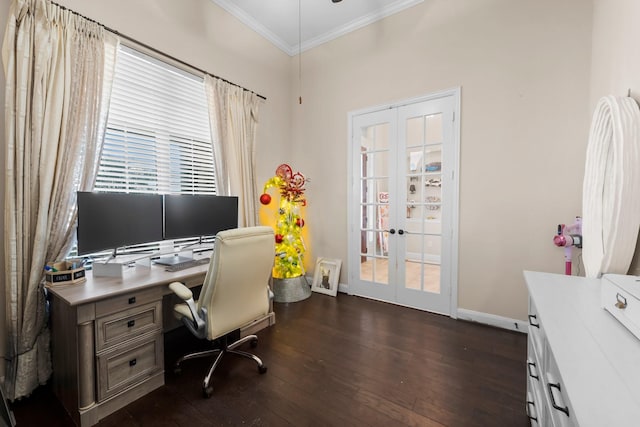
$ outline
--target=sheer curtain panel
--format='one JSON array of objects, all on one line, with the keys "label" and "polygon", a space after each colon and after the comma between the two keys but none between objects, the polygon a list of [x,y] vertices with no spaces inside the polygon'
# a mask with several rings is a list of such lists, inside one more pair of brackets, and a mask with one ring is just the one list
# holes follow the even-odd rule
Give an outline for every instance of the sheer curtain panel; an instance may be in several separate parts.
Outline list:
[{"label": "sheer curtain panel", "polygon": [[260,103],[258,95],[226,82],[220,79],[206,75],[204,79],[209,109],[214,157],[216,164],[216,181],[218,185],[218,194],[239,196],[239,227],[253,226],[258,223],[257,212],[257,203],[258,193],[256,187],[255,164],[255,155],[256,133]]},{"label": "sheer curtain panel", "polygon": [[5,387],[9,398],[13,400],[30,394],[36,386],[45,382],[51,374],[50,346],[43,286],[43,268],[46,262],[62,258],[71,244],[76,215],[75,206],[76,190],[90,190],[95,178],[104,130],[117,43],[115,37],[100,26],[44,0],[14,0],[11,5],[2,48],[2,58],[6,80],[5,121],[5,255],[4,264],[7,323],[7,346]]}]

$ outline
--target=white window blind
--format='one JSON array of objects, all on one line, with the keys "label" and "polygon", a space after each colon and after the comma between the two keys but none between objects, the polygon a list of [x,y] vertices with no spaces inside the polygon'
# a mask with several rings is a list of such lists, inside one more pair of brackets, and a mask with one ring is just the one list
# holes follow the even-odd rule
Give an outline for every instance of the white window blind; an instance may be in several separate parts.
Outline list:
[{"label": "white window blind", "polygon": [[94,191],[176,194],[186,193],[197,194],[216,194],[214,166],[206,96],[202,79],[122,45],[118,54],[103,151]]}]

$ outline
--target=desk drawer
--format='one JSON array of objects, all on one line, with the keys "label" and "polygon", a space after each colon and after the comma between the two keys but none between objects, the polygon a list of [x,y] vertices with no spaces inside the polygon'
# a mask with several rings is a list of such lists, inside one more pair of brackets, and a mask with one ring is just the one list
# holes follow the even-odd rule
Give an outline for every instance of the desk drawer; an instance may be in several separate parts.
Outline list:
[{"label": "desk drawer", "polygon": [[155,286],[155,287],[125,294],[120,295],[104,300],[96,302],[95,307],[95,316],[97,318],[117,312],[130,309],[136,307],[152,302],[157,301],[162,299],[162,286]]},{"label": "desk drawer", "polygon": [[130,343],[127,347],[120,347],[97,356],[98,379],[97,383],[98,401],[102,401],[118,393],[128,387],[142,382],[163,369],[163,334],[157,333],[142,338],[138,341]]},{"label": "desk drawer", "polygon": [[100,352],[110,347],[124,342],[149,332],[162,329],[162,304],[160,300],[152,303],[136,307],[104,317],[100,318],[96,320],[96,352]]}]

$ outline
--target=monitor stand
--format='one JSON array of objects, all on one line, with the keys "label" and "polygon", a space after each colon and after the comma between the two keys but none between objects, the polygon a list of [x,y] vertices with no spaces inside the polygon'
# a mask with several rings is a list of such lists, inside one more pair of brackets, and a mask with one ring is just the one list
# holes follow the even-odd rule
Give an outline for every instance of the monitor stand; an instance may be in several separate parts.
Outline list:
[{"label": "monitor stand", "polygon": [[159,258],[152,261],[156,264],[162,265],[169,266],[185,262],[194,260],[190,257],[181,256],[177,254],[169,256]]}]

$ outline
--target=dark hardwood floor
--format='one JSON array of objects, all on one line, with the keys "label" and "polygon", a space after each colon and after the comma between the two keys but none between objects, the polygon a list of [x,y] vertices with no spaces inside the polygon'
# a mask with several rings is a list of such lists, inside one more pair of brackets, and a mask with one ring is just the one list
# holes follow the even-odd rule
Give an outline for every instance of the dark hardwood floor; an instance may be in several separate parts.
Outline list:
[{"label": "dark hardwood floor", "polygon": [[[526,335],[342,294],[336,298],[315,293],[308,300],[289,304],[275,304],[277,324],[259,333],[259,344],[255,351],[268,366],[267,374],[259,375],[252,361],[228,356],[214,374],[214,392],[210,400],[202,397],[201,382],[210,361],[202,359],[185,362],[181,375],[173,374],[170,362],[199,343],[180,329],[165,335],[166,385],[102,420],[99,427],[158,426],[404,426],[528,426],[528,419],[525,413],[526,361]],[[30,397],[12,405],[19,426],[69,426],[74,425],[46,386],[42,386]]]}]

